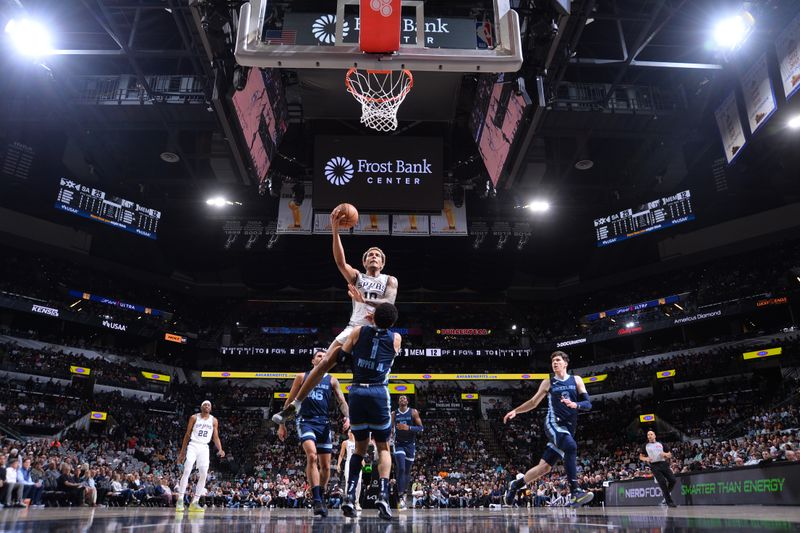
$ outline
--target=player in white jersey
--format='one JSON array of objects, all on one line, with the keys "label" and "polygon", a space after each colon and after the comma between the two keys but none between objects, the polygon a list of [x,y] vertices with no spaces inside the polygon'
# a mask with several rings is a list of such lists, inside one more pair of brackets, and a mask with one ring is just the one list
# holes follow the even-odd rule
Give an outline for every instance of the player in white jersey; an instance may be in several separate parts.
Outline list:
[{"label": "player in white jersey", "polygon": [[176,512],[184,512],[184,497],[190,476],[196,463],[199,475],[193,498],[189,510],[203,512],[203,508],[198,505],[199,498],[205,494],[205,486],[209,465],[209,442],[213,439],[214,443],[218,450],[217,454],[220,458],[225,456],[219,437],[218,420],[211,415],[211,402],[207,400],[201,403],[201,412],[190,417],[177,462],[185,465],[179,485]]},{"label": "player in white jersey", "polygon": [[[338,459],[337,468],[341,475],[344,474],[344,486],[348,487],[349,468],[342,469],[342,461],[346,466],[350,464],[350,460],[355,451],[355,437],[352,431],[348,431],[348,439],[343,441],[341,447]],[[356,489],[356,510],[361,512],[361,507],[359,503],[361,487],[361,480],[360,477]]]},{"label": "player in white jersey", "polygon": [[339,232],[339,225],[344,215],[337,208],[331,213],[330,217],[333,239],[333,255],[336,265],[348,284],[348,292],[353,302],[353,309],[348,325],[337,337],[330,347],[343,345],[354,327],[372,325],[371,318],[375,308],[382,303],[389,303],[394,304],[398,288],[398,280],[394,277],[381,273],[385,265],[386,257],[382,250],[376,247],[369,248],[362,256],[362,263],[366,273],[360,272],[347,263]]}]

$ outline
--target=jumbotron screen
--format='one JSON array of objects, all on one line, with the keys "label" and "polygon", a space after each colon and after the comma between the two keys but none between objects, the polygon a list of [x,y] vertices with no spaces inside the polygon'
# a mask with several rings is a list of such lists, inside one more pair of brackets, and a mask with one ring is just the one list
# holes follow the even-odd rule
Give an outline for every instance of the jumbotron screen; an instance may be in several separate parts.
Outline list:
[{"label": "jumbotron screen", "polygon": [[598,248],[647,233],[666,228],[695,219],[692,208],[690,189],[671,196],[660,198],[639,206],[635,209],[627,209],[612,215],[594,220],[594,224]]},{"label": "jumbotron screen", "polygon": [[142,206],[132,201],[110,195],[103,191],[86,186],[65,178],[61,179],[55,208],[73,214],[119,228],[129,232],[155,240],[161,215],[160,211]]}]

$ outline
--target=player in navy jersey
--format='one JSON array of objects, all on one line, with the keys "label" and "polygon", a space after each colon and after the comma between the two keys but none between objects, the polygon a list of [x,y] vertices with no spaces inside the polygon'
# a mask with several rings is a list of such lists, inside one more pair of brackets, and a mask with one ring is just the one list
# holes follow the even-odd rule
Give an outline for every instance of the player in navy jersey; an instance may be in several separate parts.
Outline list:
[{"label": "player in navy jersey", "polygon": [[[349,429],[349,410],[337,379],[326,372],[303,403],[296,422],[298,437],[307,459],[306,469],[307,481],[312,488],[313,510],[315,515],[327,517],[327,509],[323,493],[327,487],[330,473],[332,446],[332,436],[329,412],[332,396],[336,396],[343,418],[343,432]],[[295,398],[309,372],[297,374],[285,404],[290,404]],[[325,352],[320,350],[315,353],[312,359],[312,364],[315,368],[323,359]],[[280,424],[277,436],[283,441],[287,434],[286,425]]]},{"label": "player in navy jersey", "polygon": [[356,439],[356,449],[350,460],[347,493],[342,509],[346,517],[356,517],[355,499],[356,487],[360,478],[363,456],[367,451],[371,433],[379,453],[378,468],[380,480],[380,495],[376,503],[381,518],[389,520],[392,516],[389,504],[389,476],[391,468],[391,455],[388,443],[392,427],[390,397],[388,387],[389,374],[395,358],[401,347],[401,335],[388,330],[397,321],[397,309],[391,303],[382,303],[375,308],[374,319],[375,326],[356,326],[341,347],[335,345],[330,348],[323,359],[306,378],[295,399],[278,415],[284,420],[300,410],[303,401],[328,370],[335,366],[339,351],[352,359],[353,384],[349,396],[351,429]]},{"label": "player in navy jersey", "polygon": [[404,395],[398,398],[398,409],[392,412],[392,420],[394,447],[394,456],[400,509],[406,509],[405,497],[411,470],[415,457],[416,436],[424,430],[419,413],[416,409],[409,407],[408,398]]},{"label": "player in navy jersey", "polygon": [[593,493],[583,491],[578,487],[577,472],[577,447],[574,437],[576,431],[578,410],[587,411],[592,407],[585,385],[580,377],[566,374],[569,361],[567,354],[561,351],[551,353],[553,377],[544,379],[533,397],[515,409],[506,414],[503,421],[507,423],[519,414],[535,409],[546,396],[549,403],[544,427],[548,440],[547,446],[538,465],[527,471],[524,476],[511,482],[505,497],[506,505],[512,505],[521,489],[549,472],[559,459],[563,461],[571,493],[570,504],[576,507],[589,503],[593,498]]}]

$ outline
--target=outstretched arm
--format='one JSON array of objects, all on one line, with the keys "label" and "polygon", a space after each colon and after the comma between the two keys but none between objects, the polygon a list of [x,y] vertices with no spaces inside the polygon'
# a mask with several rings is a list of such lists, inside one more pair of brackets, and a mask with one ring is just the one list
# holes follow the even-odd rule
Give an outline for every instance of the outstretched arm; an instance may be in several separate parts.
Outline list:
[{"label": "outstretched arm", "polygon": [[349,284],[354,284],[357,278],[358,271],[351,266],[346,262],[345,255],[339,232],[339,222],[343,219],[344,215],[338,208],[333,210],[330,216],[330,221],[333,239],[333,256],[337,267],[345,279]]},{"label": "outstretched arm", "polygon": [[[284,408],[288,406],[296,397],[300,389],[303,382],[304,374],[298,373],[293,381],[292,386],[289,393],[287,398],[284,404]],[[285,440],[288,433],[285,424],[281,424],[278,429],[278,437],[281,441]]]},{"label": "outstretched arm", "polygon": [[533,397],[522,404],[505,415],[503,421],[506,423],[518,414],[526,412],[536,408],[539,404],[546,396],[550,387],[550,382],[549,378],[545,378],[540,384],[539,388]]}]

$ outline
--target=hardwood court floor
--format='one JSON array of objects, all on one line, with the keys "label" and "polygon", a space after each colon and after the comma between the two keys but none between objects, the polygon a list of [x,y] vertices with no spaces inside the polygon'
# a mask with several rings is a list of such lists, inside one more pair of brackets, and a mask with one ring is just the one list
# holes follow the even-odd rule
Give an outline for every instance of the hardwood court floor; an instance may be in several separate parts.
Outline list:
[{"label": "hardwood court floor", "polygon": [[0,532],[39,533],[105,531],[149,533],[209,532],[230,533],[246,532],[321,533],[333,532],[434,533],[473,532],[484,533],[507,532],[660,531],[696,531],[713,530],[719,532],[744,531],[800,531],[800,507],[730,506],[686,506],[675,509],[652,507],[557,509],[449,510],[423,510],[396,512],[391,522],[381,520],[374,511],[364,511],[358,519],[345,519],[339,510],[332,510],[326,519],[317,519],[307,510],[211,509],[200,515],[188,514],[176,515],[174,509],[158,508],[92,508],[0,509]]}]

